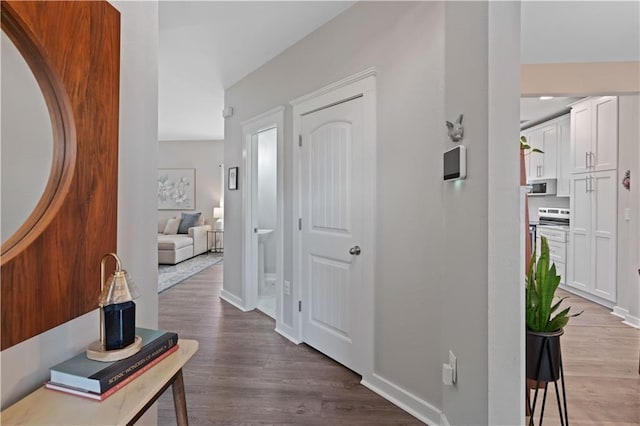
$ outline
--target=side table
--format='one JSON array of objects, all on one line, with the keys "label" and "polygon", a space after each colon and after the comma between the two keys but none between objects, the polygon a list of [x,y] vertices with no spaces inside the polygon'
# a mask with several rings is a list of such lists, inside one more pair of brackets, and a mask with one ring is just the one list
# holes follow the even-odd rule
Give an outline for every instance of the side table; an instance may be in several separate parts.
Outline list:
[{"label": "side table", "polygon": [[[223,238],[224,230],[207,230],[207,247],[209,250],[209,252],[216,253],[223,253],[224,249],[223,248],[223,243],[224,245]],[[212,242],[213,240],[213,245],[210,245],[209,240],[211,234]]]},{"label": "side table", "polygon": [[2,424],[21,425],[45,424],[52,425],[83,425],[112,424],[116,425],[133,424],[146,412],[168,387],[172,387],[178,426],[188,425],[186,400],[182,372],[183,367],[198,349],[198,342],[194,340],[178,339],[179,349],[106,399],[100,402],[47,389],[42,387],[1,412]]}]

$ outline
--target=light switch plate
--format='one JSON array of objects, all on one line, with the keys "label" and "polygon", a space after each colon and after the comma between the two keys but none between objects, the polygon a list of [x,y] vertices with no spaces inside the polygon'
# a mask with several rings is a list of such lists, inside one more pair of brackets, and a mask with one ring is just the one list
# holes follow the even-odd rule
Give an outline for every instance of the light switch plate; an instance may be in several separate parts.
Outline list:
[{"label": "light switch plate", "polygon": [[445,363],[446,364],[442,364],[442,378],[443,384],[448,385],[453,385],[452,374],[452,369],[450,365]]},{"label": "light switch plate", "polygon": [[291,293],[291,284],[290,282],[285,280],[284,283],[283,293],[286,295],[290,295]]},{"label": "light switch plate", "polygon": [[452,382],[454,385],[457,381],[457,359],[456,357],[450,349],[449,351],[449,365],[451,366],[452,372],[451,371],[452,377]]}]

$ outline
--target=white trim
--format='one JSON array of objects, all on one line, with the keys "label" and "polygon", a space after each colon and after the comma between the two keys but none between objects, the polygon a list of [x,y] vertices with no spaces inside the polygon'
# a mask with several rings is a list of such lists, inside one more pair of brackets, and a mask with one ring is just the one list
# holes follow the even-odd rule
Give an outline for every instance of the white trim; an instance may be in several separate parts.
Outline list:
[{"label": "white trim", "polygon": [[244,312],[248,312],[250,310],[245,309],[243,300],[240,298],[232,294],[225,290],[222,290],[222,291],[219,297],[224,301],[230,304],[240,310]]},{"label": "white trim", "polygon": [[371,76],[377,76],[377,71],[375,67],[371,67],[360,72],[347,77],[339,81],[330,84],[313,92],[309,93],[290,101],[290,104],[295,107],[305,102],[329,93],[350,85],[357,82],[365,79]]},{"label": "white trim", "polygon": [[361,384],[423,422],[429,425],[437,425],[441,423],[444,413],[433,405],[405,389],[374,373],[366,379],[362,379]]},{"label": "white trim", "polygon": [[[283,106],[279,106],[265,112],[259,114],[240,123],[241,127],[245,127],[249,126],[254,127],[256,124],[259,130],[256,131],[264,130],[268,129],[272,123],[272,116],[276,115],[279,113],[284,113],[285,107]],[[266,122],[266,124],[260,125],[260,122]]]},{"label": "white trim", "polygon": [[618,306],[614,306],[611,314],[623,320],[622,323],[626,325],[630,326],[634,328],[640,329],[640,318],[634,316],[629,313],[628,309],[623,308]]},{"label": "white trim", "polygon": [[631,315],[627,315],[624,321],[621,322],[624,324],[630,326],[637,329],[640,329],[640,318]]},{"label": "white trim", "polygon": [[614,306],[612,311],[611,314],[624,320],[629,313],[629,312],[627,309],[619,307],[620,306]]},{"label": "white trim", "polygon": [[609,301],[587,292],[580,289],[575,288],[569,285],[564,284],[560,284],[559,288],[573,294],[610,309],[614,309],[614,302]]},{"label": "white trim", "polygon": [[252,167],[255,156],[253,152],[253,136],[262,131],[275,128],[277,132],[277,212],[276,216],[277,228],[275,235],[277,240],[276,259],[276,272],[275,276],[276,286],[276,325],[280,324],[283,317],[282,307],[283,303],[282,285],[284,266],[283,254],[284,234],[284,225],[283,221],[284,207],[283,171],[284,167],[284,106],[279,106],[241,122],[242,127],[244,170],[244,183],[242,205],[242,227],[243,233],[242,268],[242,284],[244,299],[244,304],[248,310],[256,309],[258,303],[257,290],[257,238],[252,229],[252,219],[251,214],[253,191],[257,176],[252,171]]},{"label": "white trim", "polygon": [[[363,136],[365,141],[369,141],[368,149],[363,154],[369,157],[364,160],[365,185],[363,189],[366,196],[370,197],[372,204],[376,206],[376,155],[377,151],[376,80],[376,68],[370,68],[289,102],[293,105],[293,131],[292,135],[293,151],[293,213],[292,217],[293,247],[293,281],[292,298],[293,320],[292,335],[297,336],[297,340],[304,341],[302,333],[302,317],[297,307],[298,301],[302,300],[301,277],[301,234],[298,229],[298,218],[302,218],[301,193],[301,154],[298,144],[298,136],[301,132],[302,116],[306,113],[362,94],[363,104]],[[364,377],[373,374],[374,362],[374,326],[375,322],[374,305],[376,250],[375,232],[376,208],[365,209],[363,219],[363,246],[370,247],[368,251],[370,261],[365,263],[363,270],[363,282],[370,284],[363,287],[366,293],[362,295],[363,317],[363,337],[362,354],[358,357],[361,363],[359,373]]]},{"label": "white trim", "polygon": [[303,342],[296,339],[290,334],[287,331],[283,330],[283,329],[282,325],[275,327],[274,331],[290,341],[295,344],[298,345]]}]

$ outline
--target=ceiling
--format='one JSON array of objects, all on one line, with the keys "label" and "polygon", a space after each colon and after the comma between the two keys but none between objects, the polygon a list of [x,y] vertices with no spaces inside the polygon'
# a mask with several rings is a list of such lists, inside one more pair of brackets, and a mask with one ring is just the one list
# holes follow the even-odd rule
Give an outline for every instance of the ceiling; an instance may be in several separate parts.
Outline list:
[{"label": "ceiling", "polygon": [[636,1],[521,1],[521,64],[550,63],[597,62],[640,61],[640,2]]},{"label": "ceiling", "polygon": [[[215,140],[224,138],[224,121],[221,114],[224,104],[224,90],[232,85],[354,4],[355,1],[342,2],[320,1],[160,1],[159,10],[159,140]],[[522,1],[521,6],[521,62],[527,64],[546,63],[628,61],[640,61],[640,1]],[[549,110],[558,109],[564,101],[557,98],[553,101],[526,100],[522,103],[522,119],[547,115]]]},{"label": "ceiling", "polygon": [[273,2],[269,1],[245,2],[161,1],[159,7],[159,140],[215,140],[224,138],[224,121],[221,114],[224,107],[224,90],[232,85],[354,4],[356,2],[298,1]]},{"label": "ceiling", "polygon": [[547,100],[541,100],[537,98],[520,98],[520,121],[523,126],[525,123],[538,120],[559,112],[567,108],[571,104],[579,100],[579,97],[557,97]]}]

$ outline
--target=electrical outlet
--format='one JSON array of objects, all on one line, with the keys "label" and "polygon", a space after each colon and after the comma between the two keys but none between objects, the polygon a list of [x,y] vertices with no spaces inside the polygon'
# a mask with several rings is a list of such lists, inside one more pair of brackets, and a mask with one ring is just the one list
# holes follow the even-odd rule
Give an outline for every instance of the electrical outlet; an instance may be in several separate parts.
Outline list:
[{"label": "electrical outlet", "polygon": [[283,290],[284,294],[288,296],[291,295],[291,284],[289,281],[285,280],[284,283],[284,288]]},{"label": "electrical outlet", "polygon": [[456,357],[450,349],[449,352],[449,365],[451,366],[452,382],[454,385],[457,381],[457,359]]},{"label": "electrical outlet", "polygon": [[631,219],[631,209],[629,208],[625,208],[624,213],[624,217],[625,221],[630,221]]}]

